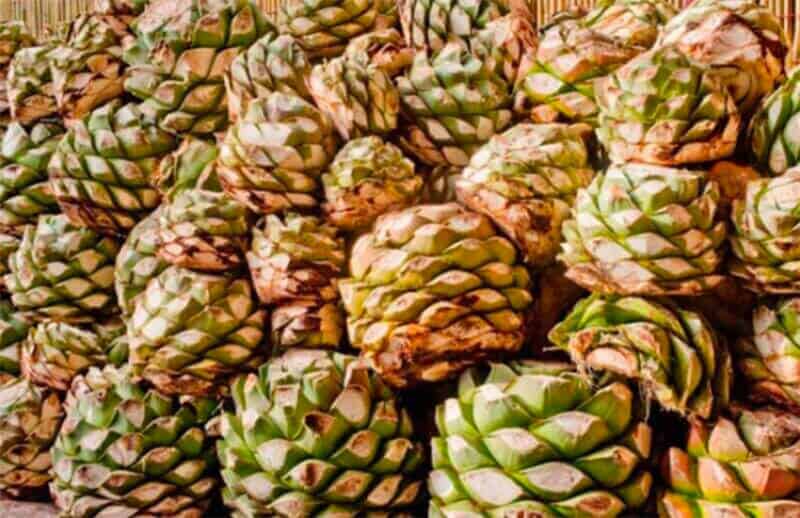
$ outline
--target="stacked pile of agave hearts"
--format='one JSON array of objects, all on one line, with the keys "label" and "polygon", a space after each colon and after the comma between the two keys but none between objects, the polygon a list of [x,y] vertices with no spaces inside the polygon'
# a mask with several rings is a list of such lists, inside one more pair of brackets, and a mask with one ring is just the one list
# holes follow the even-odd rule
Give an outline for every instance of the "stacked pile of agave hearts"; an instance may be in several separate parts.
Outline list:
[{"label": "stacked pile of agave hearts", "polygon": [[13,499],[51,499],[64,517],[298,517],[425,516],[444,518],[657,516],[800,518],[800,74],[787,65],[788,41],[775,14],[745,0],[698,0],[680,12],[661,0],[599,0],[593,9],[565,11],[540,28],[523,0],[285,0],[273,20],[251,0],[97,0],[91,11],[39,40],[16,21],[0,23],[0,492]]}]

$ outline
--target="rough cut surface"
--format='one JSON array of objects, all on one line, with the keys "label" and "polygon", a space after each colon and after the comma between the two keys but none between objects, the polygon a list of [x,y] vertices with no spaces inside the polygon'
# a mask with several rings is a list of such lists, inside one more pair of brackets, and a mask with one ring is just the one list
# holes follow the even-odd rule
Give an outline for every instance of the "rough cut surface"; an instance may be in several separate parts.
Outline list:
[{"label": "rough cut surface", "polygon": [[49,504],[9,500],[0,498],[0,516],[35,518],[57,518],[58,514],[57,510],[53,505]]}]

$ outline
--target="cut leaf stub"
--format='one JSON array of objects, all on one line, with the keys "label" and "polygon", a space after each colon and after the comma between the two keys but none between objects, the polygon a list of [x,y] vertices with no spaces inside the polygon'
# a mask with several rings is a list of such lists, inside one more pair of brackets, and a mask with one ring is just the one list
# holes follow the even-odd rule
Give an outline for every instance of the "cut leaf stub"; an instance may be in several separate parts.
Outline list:
[{"label": "cut leaf stub", "polygon": [[763,97],[769,94],[779,86],[785,75],[784,65],[789,49],[780,19],[767,8],[754,2],[731,2],[711,0],[699,0],[667,22],[659,41],[659,45],[673,45],[700,63],[708,65],[730,92],[741,114],[745,117],[751,116]]},{"label": "cut leaf stub", "polygon": [[336,150],[336,140],[330,120],[311,103],[296,95],[274,92],[250,103],[244,116],[228,130],[221,145],[218,162],[219,179],[226,192],[255,212],[262,214],[284,213],[290,211],[310,212],[319,205],[319,177],[333,158]]},{"label": "cut leaf stub", "polygon": [[800,105],[798,98],[800,91],[800,69],[792,71],[784,82],[766,98],[753,116],[747,135],[746,141],[749,145],[751,159],[763,173],[775,176],[781,175],[800,163]]}]

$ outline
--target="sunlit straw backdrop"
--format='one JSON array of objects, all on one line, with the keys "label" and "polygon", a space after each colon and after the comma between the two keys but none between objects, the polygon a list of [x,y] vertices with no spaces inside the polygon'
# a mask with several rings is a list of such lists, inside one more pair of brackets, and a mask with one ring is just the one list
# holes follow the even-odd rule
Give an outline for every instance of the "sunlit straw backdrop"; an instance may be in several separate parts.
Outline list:
[{"label": "sunlit straw backdrop", "polygon": [[[59,22],[68,20],[80,13],[88,10],[93,0],[0,0],[0,19],[23,19],[28,26],[38,34],[42,33],[46,28],[58,26]],[[761,0],[764,4],[769,6],[782,20],[786,31],[793,43],[792,56],[792,61],[796,62],[800,37],[800,26],[797,22],[797,14],[800,10],[800,0]],[[572,5],[590,7],[593,0],[531,0],[538,24],[546,21],[553,13],[563,10]],[[268,14],[274,14],[281,0],[256,0]],[[685,0],[668,0],[679,7],[689,2]]]}]

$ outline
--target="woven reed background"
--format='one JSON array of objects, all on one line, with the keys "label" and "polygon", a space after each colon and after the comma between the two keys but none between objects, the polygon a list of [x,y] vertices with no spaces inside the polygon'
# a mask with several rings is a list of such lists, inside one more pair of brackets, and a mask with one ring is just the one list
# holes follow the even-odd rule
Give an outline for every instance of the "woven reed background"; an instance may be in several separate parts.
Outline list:
[{"label": "woven reed background", "polygon": [[[48,27],[56,26],[61,22],[71,19],[80,13],[87,11],[93,0],[0,0],[0,19],[22,19],[38,35]],[[796,13],[800,13],[800,0],[763,0],[759,3],[768,5],[783,22],[784,27],[792,42],[791,61],[796,63],[800,44],[800,24]],[[588,7],[593,4],[593,0],[531,0],[537,22],[540,24],[549,19],[552,14],[572,6],[583,6]],[[276,13],[280,0],[256,0],[269,15]],[[689,0],[667,0],[678,7],[690,3]]]}]

